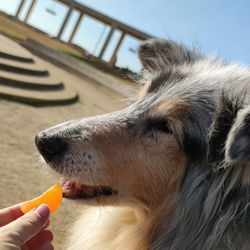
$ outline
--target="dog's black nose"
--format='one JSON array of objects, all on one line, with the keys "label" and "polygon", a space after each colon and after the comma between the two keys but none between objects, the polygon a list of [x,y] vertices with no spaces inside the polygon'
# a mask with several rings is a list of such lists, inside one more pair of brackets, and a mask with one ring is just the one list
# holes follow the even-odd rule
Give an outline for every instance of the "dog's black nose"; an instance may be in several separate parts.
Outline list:
[{"label": "dog's black nose", "polygon": [[53,158],[63,151],[66,147],[67,145],[66,141],[62,137],[56,136],[50,136],[40,135],[36,135],[35,140],[35,142],[36,146],[40,153],[42,155],[46,162],[49,162],[53,160]]}]

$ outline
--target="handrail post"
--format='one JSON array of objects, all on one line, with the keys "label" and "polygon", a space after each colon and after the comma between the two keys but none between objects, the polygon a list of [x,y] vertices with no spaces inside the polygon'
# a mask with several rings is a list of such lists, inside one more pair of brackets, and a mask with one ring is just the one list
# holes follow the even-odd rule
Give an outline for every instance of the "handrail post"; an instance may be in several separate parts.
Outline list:
[{"label": "handrail post", "polygon": [[17,19],[20,13],[23,8],[23,6],[26,0],[21,0],[16,13],[15,16]]},{"label": "handrail post", "polygon": [[77,31],[79,27],[79,26],[84,14],[82,13],[81,12],[76,23],[72,32],[68,41],[70,44],[74,38]]},{"label": "handrail post", "polygon": [[61,39],[61,37],[68,22],[72,12],[74,8],[70,5],[67,13],[62,25],[61,26],[61,27],[57,35],[57,38],[60,39]]},{"label": "handrail post", "polygon": [[111,58],[109,62],[109,63],[112,67],[115,63],[117,53],[120,48],[125,36],[125,32],[122,32],[122,33],[116,46]]},{"label": "handrail post", "polygon": [[112,25],[108,35],[102,48],[100,53],[99,54],[98,58],[101,59],[102,59],[103,56],[110,41],[111,41],[114,31],[115,31],[115,27],[113,26]]},{"label": "handrail post", "polygon": [[30,16],[32,11],[33,11],[35,3],[36,3],[36,0],[32,0],[32,3],[31,3],[26,15],[24,19],[24,23],[27,23],[28,19]]}]

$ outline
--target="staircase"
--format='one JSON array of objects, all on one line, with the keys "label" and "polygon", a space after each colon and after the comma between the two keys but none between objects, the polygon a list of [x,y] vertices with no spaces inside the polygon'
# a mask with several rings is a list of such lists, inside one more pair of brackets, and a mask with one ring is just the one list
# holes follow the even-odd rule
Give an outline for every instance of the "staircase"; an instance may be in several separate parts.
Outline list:
[{"label": "staircase", "polygon": [[69,84],[63,81],[47,69],[39,62],[35,58],[31,53],[12,40],[0,34],[0,98],[10,100],[21,102],[37,106],[41,106],[65,104],[74,102],[78,100],[78,96],[75,90],[71,88]]}]

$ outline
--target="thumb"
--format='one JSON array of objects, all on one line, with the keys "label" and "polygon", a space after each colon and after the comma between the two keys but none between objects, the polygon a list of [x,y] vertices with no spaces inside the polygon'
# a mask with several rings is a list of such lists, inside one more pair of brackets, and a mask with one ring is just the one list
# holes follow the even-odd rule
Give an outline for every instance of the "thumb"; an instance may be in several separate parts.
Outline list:
[{"label": "thumb", "polygon": [[4,227],[4,229],[5,233],[9,234],[11,243],[16,246],[20,247],[26,242],[41,231],[43,227],[47,222],[49,218],[50,212],[50,208],[46,205],[44,204],[33,210],[14,221]]}]

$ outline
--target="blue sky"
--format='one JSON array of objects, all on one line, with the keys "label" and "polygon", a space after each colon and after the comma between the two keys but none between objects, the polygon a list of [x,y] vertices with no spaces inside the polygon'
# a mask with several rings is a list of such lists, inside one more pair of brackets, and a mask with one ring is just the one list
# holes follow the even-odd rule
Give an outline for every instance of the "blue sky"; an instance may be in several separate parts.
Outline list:
[{"label": "blue sky", "polygon": [[[78,0],[78,1],[102,12],[119,20],[149,33],[157,37],[170,38],[184,43],[191,47],[193,43],[197,45],[207,54],[217,54],[227,60],[239,62],[250,65],[250,0],[160,0],[128,0],[124,1],[110,0]],[[64,5],[59,4],[52,0],[38,0],[34,11],[28,22],[52,35],[56,35],[67,11]],[[91,53],[97,55],[100,50],[99,41],[103,42],[107,34],[110,27],[106,27],[92,19],[87,17],[82,22],[78,33],[74,40],[75,43],[83,47]],[[134,48],[139,45],[139,41],[127,36],[118,55],[117,66],[130,67],[130,69],[139,70],[140,66],[139,62],[135,54],[131,52],[130,48]],[[12,15],[16,10],[19,0],[0,0],[0,9],[5,10]],[[70,32],[79,13],[74,12],[67,28],[62,38],[66,41],[69,38]],[[111,55],[112,48],[119,37],[120,33],[116,31],[110,47],[104,55],[104,59],[108,60]],[[53,9],[56,13],[56,17],[46,12],[46,8]],[[25,10],[21,14],[21,19],[23,18]],[[30,0],[27,0],[27,8]]]}]

